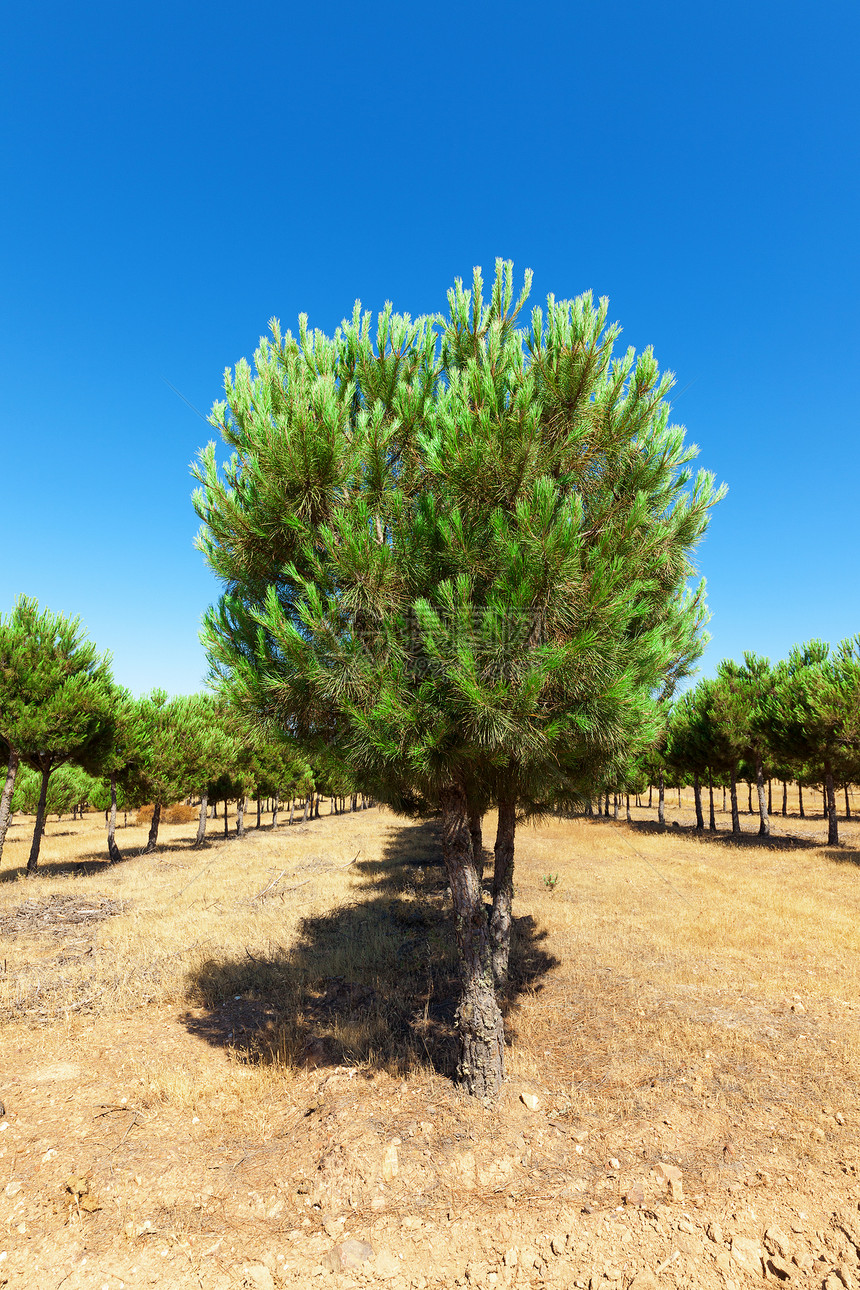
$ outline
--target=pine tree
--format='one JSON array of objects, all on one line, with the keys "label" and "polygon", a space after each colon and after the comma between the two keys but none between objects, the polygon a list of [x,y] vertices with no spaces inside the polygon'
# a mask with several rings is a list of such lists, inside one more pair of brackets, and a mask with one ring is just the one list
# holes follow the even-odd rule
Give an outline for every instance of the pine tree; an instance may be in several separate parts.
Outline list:
[{"label": "pine tree", "polygon": [[151,854],[156,848],[162,811],[164,807],[197,790],[204,779],[207,750],[208,711],[197,695],[170,698],[165,691],[157,689],[136,701],[136,716],[142,730],[140,755],[122,776],[138,798],[143,795],[153,803],[153,813],[148,838],[142,854]]},{"label": "pine tree", "polygon": [[0,622],[0,682],[3,691],[0,706],[0,733],[18,757],[40,773],[41,783],[33,839],[26,869],[30,877],[37,872],[50,776],[55,769],[66,762],[80,762],[96,743],[110,710],[111,681],[109,656],[99,654],[94,644],[86,639],[78,620],[39,610],[37,601],[21,596],[6,620]]},{"label": "pine tree", "polygon": [[838,822],[835,792],[835,781],[852,773],[860,746],[860,636],[844,641],[833,651],[823,642],[814,640],[791,651],[788,658],[776,667],[770,692],[763,701],[760,723],[777,756],[805,766],[798,781],[822,784],[827,798],[828,845],[838,845]]},{"label": "pine tree", "polygon": [[117,802],[120,783],[132,776],[144,756],[145,729],[140,707],[127,690],[114,685],[111,690],[109,704],[97,738],[82,759],[84,767],[95,777],[103,777],[108,781],[110,794],[107,837],[108,858],[111,864],[123,859],[115,840]]},{"label": "pine tree", "polygon": [[[212,419],[235,454],[221,473],[211,444],[197,466],[200,546],[227,590],[206,620],[205,638],[214,669],[242,708],[299,739],[311,756],[332,746],[362,788],[395,805],[418,801],[439,809],[461,969],[459,1078],[473,1094],[495,1095],[504,1071],[503,1028],[495,987],[507,968],[516,820],[524,805],[570,801],[600,779],[602,768],[648,746],[660,732],[657,698],[685,673],[700,649],[703,591],[687,592],[692,552],[719,492],[702,472],[689,490],[691,450],[667,415],[671,376],[661,376],[652,354],[613,356],[619,328],[607,326],[607,303],[549,301],[522,331],[515,325],[528,290],[514,303],[511,267],[499,264],[488,303],[477,271],[471,292],[454,285],[447,318],[410,320],[386,307],[373,334],[359,307],[332,338],[309,332],[303,318],[297,340],[273,323],[271,339],[225,380],[226,402],[215,406]],[[481,813],[493,801],[498,808],[492,917],[487,921],[475,845]]]}]

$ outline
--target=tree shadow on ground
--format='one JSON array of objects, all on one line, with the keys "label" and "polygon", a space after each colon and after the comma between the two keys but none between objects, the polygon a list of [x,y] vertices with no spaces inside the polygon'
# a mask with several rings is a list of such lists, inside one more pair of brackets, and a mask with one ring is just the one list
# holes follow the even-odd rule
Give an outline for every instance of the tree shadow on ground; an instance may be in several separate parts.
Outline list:
[{"label": "tree shadow on ground", "polygon": [[626,822],[626,826],[631,832],[654,835],[691,838],[699,843],[724,847],[728,845],[770,850],[799,850],[820,848],[823,844],[812,839],[781,835],[762,836],[751,832],[732,833],[730,829],[712,832],[706,827],[703,831],[699,831],[693,826],[683,826],[675,822],[662,826],[658,823],[647,821]]},{"label": "tree shadow on ground", "polygon": [[837,848],[829,846],[823,846],[822,849],[828,859],[837,864],[848,864],[860,867],[860,850],[853,848]]},{"label": "tree shadow on ground", "polygon": [[103,872],[111,868],[105,853],[104,858],[94,854],[93,858],[85,857],[71,861],[40,861],[35,872],[28,875],[25,863],[0,871],[0,883],[14,882],[25,878],[34,882],[40,878],[73,877],[84,877]]},{"label": "tree shadow on ground", "polygon": [[[188,1029],[214,1046],[231,1048],[241,1059],[309,1066],[365,1065],[400,1075],[428,1062],[438,1073],[453,1076],[457,1058],[455,1011],[459,999],[458,964],[437,820],[393,829],[380,859],[357,860],[349,873],[362,875],[362,888],[346,904],[302,921],[291,944],[265,956],[253,954],[207,960],[191,975],[190,997],[194,1005],[182,1018]],[[528,916],[515,920],[512,940],[511,981],[502,1006],[507,1018],[519,993],[538,991],[547,972],[559,962],[545,948],[546,935]],[[264,899],[281,899],[277,886]]]}]

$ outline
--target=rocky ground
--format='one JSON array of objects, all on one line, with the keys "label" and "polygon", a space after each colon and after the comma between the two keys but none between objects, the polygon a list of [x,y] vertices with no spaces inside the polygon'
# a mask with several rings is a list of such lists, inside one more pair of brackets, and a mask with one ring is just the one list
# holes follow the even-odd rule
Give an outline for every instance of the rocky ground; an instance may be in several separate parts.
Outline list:
[{"label": "rocky ground", "polygon": [[[169,998],[103,1015],[90,1007],[70,1008],[50,1021],[17,1018],[0,1030],[0,1284],[14,1290],[83,1290],[153,1285],[203,1290],[319,1285],[343,1290],[370,1285],[412,1290],[446,1287],[699,1287],[732,1290],[764,1281],[839,1290],[860,1290],[860,1105],[856,1075],[857,999],[849,994],[856,950],[834,912],[817,950],[787,923],[769,951],[773,872],[759,912],[743,896],[754,930],[703,932],[702,890],[711,891],[714,918],[721,876],[737,893],[749,856],[708,851],[686,836],[631,835],[622,824],[548,827],[525,847],[517,905],[531,946],[543,936],[544,969],[509,1007],[510,1076],[499,1104],[488,1108],[460,1096],[435,1060],[402,1072],[379,1054],[351,1064],[337,1059],[331,1039],[368,1010],[372,986],[335,978],[319,981],[302,1058],[286,1071],[256,1059],[248,1037],[259,1032],[270,1001],[253,989],[214,1003]],[[632,871],[619,860],[624,844],[662,869],[649,898],[638,889],[628,925],[612,925]],[[854,900],[855,873],[819,857],[817,899]],[[651,916],[693,944],[689,964],[660,975],[671,954],[663,935],[636,941]],[[98,956],[105,920],[87,947],[65,901],[79,956]],[[36,920],[32,884],[7,915]],[[767,864],[796,866],[796,855],[768,852]],[[104,918],[132,917],[115,890],[117,910]],[[548,854],[560,881],[546,884]],[[802,916],[821,923],[818,907]]]}]

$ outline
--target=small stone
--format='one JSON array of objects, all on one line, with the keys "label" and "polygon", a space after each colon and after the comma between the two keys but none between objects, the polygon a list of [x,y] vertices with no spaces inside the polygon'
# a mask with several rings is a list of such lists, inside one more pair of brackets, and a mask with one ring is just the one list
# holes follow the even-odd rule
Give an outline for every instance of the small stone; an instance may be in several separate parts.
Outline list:
[{"label": "small stone", "polygon": [[644,1186],[641,1181],[637,1181],[630,1186],[624,1193],[624,1203],[629,1206],[639,1206],[644,1204]]},{"label": "small stone", "polygon": [[804,1014],[806,1010],[802,1002],[796,998],[791,1002],[791,1011],[799,1015]]},{"label": "small stone", "polygon": [[377,1254],[373,1264],[373,1270],[381,1279],[389,1279],[395,1277],[402,1271],[402,1265],[396,1256],[386,1249],[382,1249]]},{"label": "small stone", "polygon": [[275,1290],[275,1283],[271,1272],[262,1262],[245,1267],[243,1273],[246,1281],[257,1290]]},{"label": "small stone", "polygon": [[509,1268],[517,1266],[519,1250],[515,1247],[511,1247],[505,1251],[503,1258],[504,1265]]},{"label": "small stone", "polygon": [[23,1184],[19,1181],[15,1180],[8,1183],[5,1188],[5,1195],[11,1198],[18,1194],[22,1189]]},{"label": "small stone", "polygon": [[384,1149],[382,1160],[382,1179],[387,1182],[392,1180],[399,1174],[398,1144],[393,1142]]},{"label": "small stone", "polygon": [[611,1157],[608,1163],[610,1170],[618,1171],[621,1167],[620,1160],[616,1157]]},{"label": "small stone", "polygon": [[779,1228],[771,1227],[765,1231],[764,1241],[765,1247],[771,1255],[776,1255],[788,1260],[791,1256],[791,1245],[789,1237]]},{"label": "small stone", "polygon": [[565,1235],[557,1234],[552,1237],[550,1243],[550,1247],[552,1251],[556,1256],[560,1256],[565,1253],[567,1241]]},{"label": "small stone", "polygon": [[722,1244],[724,1237],[723,1230],[720,1224],[715,1221],[707,1223],[706,1232],[710,1240],[717,1244]]},{"label": "small stone", "polygon": [[753,1275],[761,1276],[762,1271],[762,1251],[759,1242],[751,1238],[743,1237],[732,1237],[731,1256],[734,1262],[745,1271]]},{"label": "small stone", "polygon": [[843,1127],[846,1123],[844,1114],[840,1112],[837,1112],[834,1117],[836,1123]]},{"label": "small stone", "polygon": [[842,1280],[834,1270],[826,1278],[823,1283],[823,1290],[846,1290]]},{"label": "small stone", "polygon": [[6,1110],[4,1102],[0,1099],[0,1117],[5,1116]]},{"label": "small stone", "polygon": [[650,1270],[646,1270],[639,1273],[635,1276],[630,1284],[629,1290],[657,1290],[658,1283],[654,1274]]},{"label": "small stone", "polygon": [[583,1143],[589,1138],[589,1131],[586,1129],[580,1129],[572,1134],[572,1137],[575,1142]]},{"label": "small stone", "polygon": [[529,1110],[536,1111],[540,1105],[540,1100],[536,1094],[525,1092],[520,1093],[520,1100]]},{"label": "small stone", "polygon": [[766,1268],[769,1273],[778,1279],[784,1281],[791,1280],[792,1274],[790,1267],[782,1258],[777,1255],[773,1255],[766,1261]]},{"label": "small stone", "polygon": [[374,1249],[368,1242],[352,1238],[345,1241],[339,1245],[335,1246],[323,1260],[323,1266],[328,1266],[332,1272],[338,1272],[359,1267],[374,1257]]},{"label": "small stone", "polygon": [[344,1218],[336,1218],[330,1215],[326,1215],[323,1221],[323,1226],[325,1231],[330,1238],[336,1239],[342,1235],[345,1222]]}]

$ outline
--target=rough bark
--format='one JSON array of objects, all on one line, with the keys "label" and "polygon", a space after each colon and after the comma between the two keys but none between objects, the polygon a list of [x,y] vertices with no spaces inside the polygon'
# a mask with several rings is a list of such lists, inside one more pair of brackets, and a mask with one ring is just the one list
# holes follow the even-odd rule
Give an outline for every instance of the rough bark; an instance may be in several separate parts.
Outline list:
[{"label": "rough bark", "polygon": [[615,793],[613,796],[613,818],[618,821],[619,818],[619,794]]},{"label": "rough bark", "polygon": [[649,784],[649,791],[648,808],[650,809],[652,808],[652,804],[653,786]]},{"label": "rough bark", "polygon": [[258,795],[256,800],[257,808],[257,829],[260,829],[261,825],[261,821],[262,805],[261,797],[262,796]]},{"label": "rough bark", "polygon": [[277,819],[279,800],[277,792],[272,799],[272,828],[275,828],[277,824]]},{"label": "rough bark", "polygon": [[470,803],[468,810],[468,824],[472,847],[473,858],[480,881],[483,881],[484,866],[483,847],[482,824],[483,814],[477,807]]},{"label": "rough bark", "polygon": [[465,791],[458,785],[452,785],[441,792],[443,855],[452,898],[460,967],[461,996],[456,1016],[460,1042],[460,1053],[457,1071],[458,1080],[469,1093],[482,1098],[497,1098],[504,1075],[504,1036],[502,1015],[495,994],[490,937],[482,896],[482,889],[474,863],[468,826],[468,809]]},{"label": "rough bark", "polygon": [[702,809],[701,792],[701,786],[698,772],[693,775],[693,782],[696,818],[696,830],[700,832],[704,830],[704,818]]},{"label": "rough bark", "polygon": [[837,812],[834,779],[832,769],[829,763],[825,763],[825,786],[828,811],[828,845],[839,845]]},{"label": "rough bark", "polygon": [[716,826],[714,800],[712,773],[710,766],[708,772],[709,800],[709,830],[716,833]]},{"label": "rough bark", "polygon": [[508,980],[512,916],[513,882],[516,818],[515,798],[503,796],[498,803],[498,824],[494,850],[493,901],[490,923],[493,975],[497,988],[503,987]]},{"label": "rough bark", "polygon": [[787,808],[787,781],[783,781],[782,817],[786,818],[788,813]]},{"label": "rough bark", "polygon": [[117,805],[116,771],[112,771],[111,776],[111,800],[107,838],[109,863],[113,864],[122,861],[122,856],[115,840]]},{"label": "rough bark", "polygon": [[768,807],[767,807],[769,815],[773,814],[772,795],[772,779],[770,777],[767,782],[768,788]]},{"label": "rough bark", "polygon": [[11,814],[11,802],[20,759],[19,753],[10,749],[7,772],[0,800],[0,857],[2,857],[3,848]]},{"label": "rough bark", "polygon": [[224,798],[224,836],[227,837],[229,832],[228,807],[228,800]]},{"label": "rough bark", "polygon": [[294,817],[295,807],[295,798],[292,798],[290,804],[290,811],[288,823],[288,827],[292,825]]},{"label": "rough bark", "polygon": [[197,835],[193,845],[197,848],[202,846],[205,838],[208,804],[208,795],[204,792],[201,798]]},{"label": "rough bark", "polygon": [[799,814],[801,819],[805,819],[802,790],[802,785],[798,784],[799,802]]},{"label": "rough bark", "polygon": [[658,783],[658,823],[665,826],[665,785],[662,767],[659,772]]},{"label": "rough bark", "polygon": [[45,825],[47,788],[52,767],[50,764],[42,770],[42,779],[33,838],[27,865],[27,876],[33,876],[37,870],[41,840]]},{"label": "rough bark", "polygon": [[150,854],[154,852],[156,847],[160,820],[161,812],[161,802],[157,801],[154,805],[152,818],[147,843],[142,854]]},{"label": "rough bark", "polygon": [[632,819],[630,807],[630,796],[629,792],[626,796],[626,818],[628,823],[632,823]]},{"label": "rough bark", "polygon": [[736,835],[741,833],[739,819],[739,815],[737,795],[737,789],[736,768],[732,765],[730,775],[730,791],[731,803],[732,825],[732,833]]},{"label": "rough bark", "polygon": [[752,785],[751,781],[748,781],[748,814],[752,814]]},{"label": "rough bark", "polygon": [[851,814],[848,785],[847,782],[844,786],[846,820],[851,820]]},{"label": "rough bark", "polygon": [[302,821],[304,823],[307,821],[310,798],[306,796],[304,804],[303,818]]},{"label": "rough bark", "polygon": [[244,819],[245,805],[245,799],[242,795],[237,802],[237,815],[236,832],[238,837],[244,837],[245,833]]},{"label": "rough bark", "polygon": [[761,756],[756,754],[756,782],[760,817],[759,836],[769,836],[770,832],[769,814],[766,800],[764,784],[763,766]]}]

